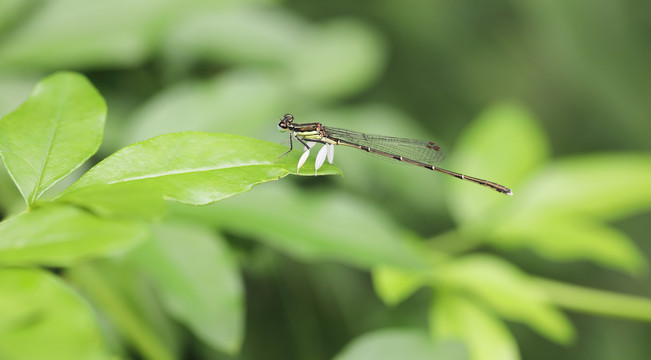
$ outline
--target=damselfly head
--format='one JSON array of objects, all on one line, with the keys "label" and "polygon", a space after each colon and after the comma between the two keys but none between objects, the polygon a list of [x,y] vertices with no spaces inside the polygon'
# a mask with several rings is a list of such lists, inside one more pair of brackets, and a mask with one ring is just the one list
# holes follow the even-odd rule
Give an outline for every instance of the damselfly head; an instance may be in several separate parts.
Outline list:
[{"label": "damselfly head", "polygon": [[289,128],[290,125],[293,121],[294,117],[290,114],[285,114],[281,120],[278,125],[281,130],[285,130]]}]

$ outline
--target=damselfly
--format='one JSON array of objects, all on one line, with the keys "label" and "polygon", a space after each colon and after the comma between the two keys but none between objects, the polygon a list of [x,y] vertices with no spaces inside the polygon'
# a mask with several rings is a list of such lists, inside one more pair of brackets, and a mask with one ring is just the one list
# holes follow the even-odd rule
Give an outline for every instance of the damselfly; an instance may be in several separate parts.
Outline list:
[{"label": "damselfly", "polygon": [[481,185],[507,195],[513,195],[511,189],[499,184],[437,167],[434,165],[443,160],[443,153],[438,145],[429,141],[359,133],[350,130],[325,126],[320,123],[308,123],[298,124],[293,122],[294,118],[291,114],[285,114],[278,125],[281,129],[290,131],[290,149],[279,157],[281,157],[293,150],[293,137],[305,146],[305,152],[301,157],[297,166],[297,172],[308,158],[310,149],[317,143],[325,144],[317,155],[315,167],[317,171],[323,164],[326,158],[333,163],[334,145],[344,145],[388,158],[433,170]]}]

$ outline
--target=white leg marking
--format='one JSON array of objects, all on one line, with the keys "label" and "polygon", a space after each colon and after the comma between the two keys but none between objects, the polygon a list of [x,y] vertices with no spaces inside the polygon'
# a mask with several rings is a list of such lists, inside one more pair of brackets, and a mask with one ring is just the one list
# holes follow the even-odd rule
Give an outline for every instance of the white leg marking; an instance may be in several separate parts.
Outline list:
[{"label": "white leg marking", "polygon": [[316,158],[315,165],[315,176],[316,176],[318,169],[322,166],[325,161],[327,153],[327,145],[326,143],[319,151]]},{"label": "white leg marking", "polygon": [[325,145],[327,148],[327,154],[328,162],[331,164],[333,164],[334,152],[334,145],[332,144],[327,144]]},{"label": "white leg marking", "polygon": [[307,151],[306,149],[300,158],[299,161],[297,165],[297,174],[299,173],[299,169],[303,166],[309,156],[310,152],[310,150],[308,147]]}]

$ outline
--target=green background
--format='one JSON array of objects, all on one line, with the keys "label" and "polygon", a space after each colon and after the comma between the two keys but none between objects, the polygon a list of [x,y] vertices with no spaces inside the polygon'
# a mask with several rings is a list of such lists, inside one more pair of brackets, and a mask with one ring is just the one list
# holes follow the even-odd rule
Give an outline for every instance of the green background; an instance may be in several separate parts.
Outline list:
[{"label": "green background", "polygon": [[[47,332],[0,340],[0,357],[27,359],[39,354],[6,351],[23,340],[25,348],[59,348],[60,358],[103,358],[89,349],[61,344],[100,344],[101,351],[123,358],[254,359],[513,359],[646,359],[651,352],[650,306],[642,300],[582,292],[586,287],[650,299],[648,271],[651,195],[651,4],[641,1],[528,0],[454,1],[185,1],[159,0],[110,2],[9,0],[0,2],[0,116],[25,122],[0,134],[0,140],[30,151],[43,142],[36,136],[22,145],[14,134],[40,128],[43,116],[15,111],[41,79],[59,70],[83,73],[106,101],[105,129],[93,133],[103,141],[96,154],[83,132],[62,140],[61,152],[70,166],[46,182],[16,187],[4,167],[0,172],[0,212],[4,220],[25,210],[24,195],[34,215],[22,230],[6,221],[0,231],[1,266],[49,266],[40,286],[33,287],[36,269],[3,268],[0,289],[34,299],[62,294],[45,312],[78,314],[48,320],[53,329],[79,315],[70,329],[94,328],[70,342],[46,344]],[[513,198],[421,168],[390,164],[352,149],[335,149],[335,164],[344,176],[290,177],[257,186],[249,192],[202,207],[172,204],[165,211],[158,197],[195,205],[212,203],[289,172],[299,154],[254,180],[233,184],[216,181],[222,192],[204,193],[215,184],[211,177],[185,179],[184,189],[148,194],[149,184],[132,191],[74,193],[74,189],[102,182],[143,162],[104,163],[67,191],[62,199],[112,218],[68,236],[80,240],[103,228],[96,247],[75,252],[11,253],[9,242],[22,236],[37,243],[66,223],[92,221],[84,210],[56,205],[39,209],[32,200],[53,198],[101,160],[131,143],[174,132],[199,131],[239,135],[282,144],[276,147],[226,135],[230,150],[215,150],[214,161],[240,156],[276,158],[287,145],[287,134],[276,132],[278,119],[289,111],[298,122],[314,122],[366,132],[434,140],[447,152],[441,167],[503,184],[514,190]],[[196,156],[224,139],[218,136],[201,142],[187,134],[160,138],[159,166]],[[69,97],[103,115],[103,104],[91,88]],[[437,260],[454,259],[438,268],[415,263],[413,243]],[[0,298],[6,314],[20,314],[23,298]],[[24,321],[2,316],[0,332],[9,334]],[[95,309],[80,316],[72,305]],[[79,131],[103,125],[104,117]],[[83,162],[78,171],[55,183]],[[134,224],[125,216],[146,219]],[[339,172],[327,166],[322,174]]]}]

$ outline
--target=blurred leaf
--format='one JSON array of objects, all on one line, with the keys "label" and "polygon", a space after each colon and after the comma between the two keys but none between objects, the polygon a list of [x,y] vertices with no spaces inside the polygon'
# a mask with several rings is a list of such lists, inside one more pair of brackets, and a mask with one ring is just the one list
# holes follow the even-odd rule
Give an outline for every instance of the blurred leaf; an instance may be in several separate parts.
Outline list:
[{"label": "blurred leaf", "polygon": [[299,258],[313,261],[325,259],[336,260],[364,268],[374,265],[385,264],[408,268],[424,268],[431,262],[431,255],[426,251],[414,236],[404,231],[377,209],[348,194],[298,191],[290,187],[276,183],[260,187],[253,193],[243,194],[213,206],[202,208],[179,206],[173,208],[176,215],[183,214],[246,237],[251,237]]},{"label": "blurred leaf", "polygon": [[[532,177],[533,171],[544,162],[547,152],[545,142],[532,119],[521,110],[511,105],[503,105],[492,110],[469,131],[465,144],[490,151],[495,148],[491,143],[498,144],[509,143],[514,149],[502,151],[509,156],[494,156],[500,159],[511,159],[501,171],[517,181],[529,173],[532,180],[507,202],[497,197],[486,198],[467,190],[458,193],[457,199],[450,204],[459,223],[467,225],[463,230],[488,239],[493,243],[503,247],[525,246],[539,252],[544,256],[558,260],[588,259],[631,272],[638,271],[645,266],[644,260],[635,246],[626,236],[590,218],[594,216],[599,218],[610,219],[651,207],[651,194],[648,190],[648,179],[651,175],[651,158],[643,155],[604,155],[557,161]],[[499,140],[499,134],[508,134],[512,132],[512,136],[506,140]],[[491,136],[481,137],[492,132],[497,139],[489,140]]]},{"label": "blurred leaf", "polygon": [[58,278],[44,271],[33,269],[9,269],[5,268],[0,270],[0,357],[4,359],[20,360],[45,359],[60,360],[77,359],[110,359],[110,355],[106,350],[92,310],[83,300]]},{"label": "blurred leaf", "polygon": [[382,38],[370,27],[359,21],[351,19],[340,19],[319,27],[310,26],[298,17],[276,10],[249,8],[238,8],[225,11],[206,12],[189,17],[172,30],[165,47],[166,56],[173,64],[208,59],[216,62],[266,64],[288,69],[290,78],[289,85],[291,94],[324,100],[330,100],[354,94],[375,81],[384,68],[386,56]]},{"label": "blurred leaf", "polygon": [[54,201],[60,203],[70,203],[87,209],[98,215],[108,217],[118,217],[137,218],[145,220],[154,220],[162,218],[167,213],[167,205],[165,201],[158,192],[142,184],[117,183],[108,185],[91,185],[67,192]]},{"label": "blurred leaf", "polygon": [[463,347],[456,343],[452,342],[434,342],[423,333],[417,330],[386,329],[372,332],[359,337],[355,339],[342,350],[333,360],[393,360],[398,359],[421,360],[434,360],[438,359],[453,360],[457,359],[460,360],[467,359],[467,355]]},{"label": "blurred leaf", "polygon": [[[0,74],[0,118],[17,108],[29,95],[35,84],[41,78],[29,75],[7,74]],[[12,214],[24,211],[25,203],[20,191],[11,178],[5,166],[0,166],[0,210],[2,214]]]},{"label": "blurred leaf", "polygon": [[[64,197],[76,190],[90,186],[119,184],[124,191],[137,191],[143,187],[167,199],[194,205],[203,205],[218,201],[249,190],[256,184],[275,180],[294,172],[299,152],[295,151],[278,160],[279,155],[286,151],[283,146],[255,139],[226,134],[216,134],[196,132],[186,132],[163,135],[131,145],[113,154],[95,166],[64,192]],[[318,173],[322,175],[339,173],[333,165],[326,164]],[[301,174],[314,174],[314,164],[307,164],[301,170]],[[98,191],[104,191],[106,187],[98,187]]]},{"label": "blurred leaf", "polygon": [[0,264],[27,265],[35,264],[59,266],[68,266],[91,257],[105,255],[123,251],[129,248],[146,237],[148,230],[143,224],[125,220],[112,220],[99,218],[87,212],[74,207],[59,205],[53,205],[32,210],[0,223]]},{"label": "blurred leaf", "polygon": [[276,129],[279,116],[285,111],[287,99],[287,88],[280,77],[259,71],[245,70],[232,70],[218,75],[211,79],[198,82],[188,82],[168,87],[154,96],[137,110],[129,121],[130,125],[126,132],[123,143],[128,144],[162,134],[181,131],[215,131],[250,136],[254,134],[267,135],[266,129]]},{"label": "blurred leaf", "polygon": [[1,36],[8,31],[25,17],[26,13],[35,6],[39,4],[39,0],[7,0],[0,2],[0,36]]},{"label": "blurred leaf", "polygon": [[169,360],[178,359],[181,340],[177,328],[162,310],[160,303],[150,286],[136,269],[121,257],[117,258],[101,259],[84,263],[66,269],[65,276],[78,289],[87,297],[97,311],[103,325],[108,338],[117,338],[121,342],[116,346],[137,349],[144,359]]},{"label": "blurred leaf", "polygon": [[486,255],[473,255],[439,265],[434,275],[437,286],[456,289],[479,298],[499,314],[508,319],[523,322],[551,340],[561,343],[567,343],[573,339],[574,333],[571,323],[563,314],[551,305],[544,290],[532,279],[515,267],[498,258]]},{"label": "blurred leaf", "polygon": [[96,152],[101,142],[106,112],[106,106],[102,97],[85,77],[75,73],[61,72],[46,78],[39,83],[25,103],[13,112],[5,116],[0,122],[0,153],[10,173],[28,204],[32,204],[46,190],[78,167]]},{"label": "blurred leaf", "polygon": [[651,299],[643,297],[584,287],[572,284],[567,284],[549,279],[537,278],[536,283],[545,291],[555,304],[568,309],[605,316],[610,316],[651,322]]},{"label": "blurred leaf", "polygon": [[164,44],[164,54],[169,62],[183,62],[203,60],[210,60],[214,62],[266,64],[285,64],[301,50],[306,34],[311,34],[310,27],[299,17],[276,8],[244,7],[237,7],[230,9],[219,9],[197,12],[183,19],[171,28]]},{"label": "blurred leaf", "polygon": [[12,180],[6,169],[0,166],[0,217],[3,217],[9,214],[20,212],[24,210],[24,201],[19,191]]},{"label": "blurred leaf", "polygon": [[[502,103],[489,108],[473,123],[465,131],[450,157],[450,163],[455,164],[455,171],[499,183],[512,189],[515,197],[519,196],[517,185],[533,173],[546,159],[548,155],[547,141],[542,130],[528,111],[520,105],[509,103]],[[452,215],[459,224],[469,224],[489,221],[487,214],[494,216],[497,208],[513,202],[514,198],[503,196],[480,186],[469,186],[467,182],[451,179],[452,185],[449,200]]]},{"label": "blurred leaf", "polygon": [[549,258],[563,261],[581,259],[586,259],[629,272],[638,272],[646,268],[646,261],[632,240],[619,231],[604,224],[600,220],[610,220],[651,208],[651,193],[647,182],[651,175],[651,157],[637,154],[609,154],[577,157],[554,162],[538,175],[522,192],[523,197],[514,203],[505,221],[498,223],[489,241],[499,246],[509,248],[526,246]]},{"label": "blurred leaf", "polygon": [[439,291],[434,299],[429,316],[430,326],[434,338],[438,340],[458,340],[466,344],[472,360],[516,360],[520,358],[515,340],[501,321],[467,299],[446,291]]},{"label": "blurred leaf", "polygon": [[38,11],[4,41],[0,47],[0,68],[19,69],[29,68],[46,69],[73,68],[96,66],[119,66],[132,65],[143,61],[150,51],[160,26],[179,7],[173,0],[147,0],[136,3],[124,0],[105,2],[89,2],[81,0],[62,0],[51,2],[43,2]]},{"label": "blurred leaf", "polygon": [[554,341],[564,343],[572,340],[574,334],[572,326],[565,316],[551,305],[544,290],[539,286],[535,279],[530,278],[515,267],[498,258],[484,255],[472,255],[463,258],[440,263],[433,269],[418,271],[408,271],[394,268],[382,267],[374,270],[374,283],[379,296],[388,304],[395,304],[402,301],[420,287],[426,285],[439,289],[452,289],[480,299],[502,316],[508,319],[523,322]]},{"label": "blurred leaf", "polygon": [[35,84],[41,79],[40,75],[31,74],[0,73],[0,118],[12,111],[16,109],[19,105],[23,103],[33,89]]},{"label": "blurred leaf", "polygon": [[403,301],[411,295],[422,286],[430,283],[427,277],[417,272],[411,272],[396,268],[385,266],[380,266],[373,269],[373,282],[375,290],[379,297],[388,305],[396,305]]},{"label": "blurred leaf", "polygon": [[290,55],[292,61],[290,70],[297,93],[321,100],[331,100],[355,94],[377,79],[384,67],[386,57],[382,40],[374,30],[358,21],[350,20],[337,20],[327,24],[317,32],[308,34],[313,35],[304,39],[305,42],[299,51]]},{"label": "blurred leaf", "polygon": [[651,209],[651,188],[648,183],[651,178],[651,156],[647,154],[630,154],[604,154],[579,156],[556,161],[539,174],[525,190],[527,194],[518,203],[516,211],[534,212],[534,217],[566,214],[594,216],[600,219],[613,220],[643,210]]},{"label": "blurred leaf", "polygon": [[153,281],[164,304],[179,321],[185,324],[200,338],[212,346],[232,354],[238,352],[242,342],[244,321],[243,306],[243,285],[236,264],[226,245],[216,234],[196,225],[164,224],[154,228],[154,239],[130,255],[130,259],[146,270],[147,274]]},{"label": "blurred leaf", "polygon": [[493,237],[489,238],[490,242],[504,248],[527,247],[548,258],[563,261],[588,259],[616,269],[622,269],[632,273],[639,272],[646,268],[647,263],[641,252],[632,240],[618,230],[586,217],[565,215],[558,215],[518,221],[513,221],[497,230]]}]

